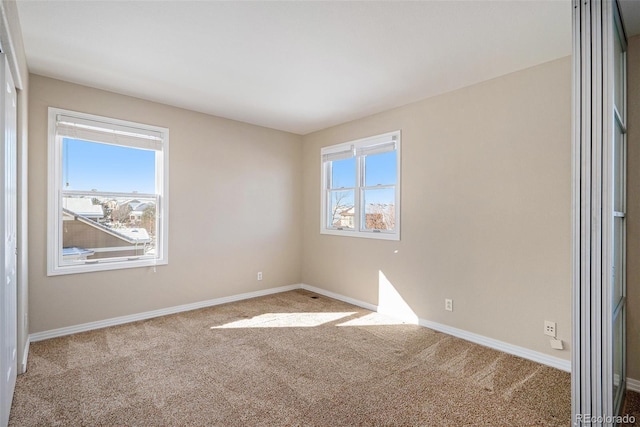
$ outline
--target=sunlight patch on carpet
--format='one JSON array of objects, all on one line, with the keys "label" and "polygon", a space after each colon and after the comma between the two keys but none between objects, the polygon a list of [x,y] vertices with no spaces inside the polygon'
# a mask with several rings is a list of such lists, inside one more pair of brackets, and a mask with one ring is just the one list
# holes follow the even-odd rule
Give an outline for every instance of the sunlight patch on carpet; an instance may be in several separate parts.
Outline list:
[{"label": "sunlight patch on carpet", "polygon": [[356,312],[305,312],[300,313],[267,313],[247,319],[243,319],[218,326],[212,326],[211,329],[251,328],[266,328],[289,327],[314,327],[341,319],[356,314]]},{"label": "sunlight patch on carpet", "polygon": [[338,324],[337,326],[379,326],[396,325],[407,324],[404,321],[388,316],[377,313],[372,313],[361,317],[349,320],[343,323]]}]

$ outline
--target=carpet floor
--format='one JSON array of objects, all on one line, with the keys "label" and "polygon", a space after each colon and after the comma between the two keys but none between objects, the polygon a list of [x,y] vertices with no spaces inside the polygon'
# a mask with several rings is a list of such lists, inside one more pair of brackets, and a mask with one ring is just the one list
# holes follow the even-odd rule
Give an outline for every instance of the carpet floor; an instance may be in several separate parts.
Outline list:
[{"label": "carpet floor", "polygon": [[632,418],[627,421],[633,420],[633,422],[623,422],[622,427],[640,426],[640,393],[635,392],[627,390],[626,395],[626,399],[623,412],[622,411],[623,415],[630,415]]},{"label": "carpet floor", "polygon": [[570,426],[570,374],[415,325],[400,324],[380,314],[303,290],[297,290],[33,343],[30,350],[28,372],[18,377],[9,425],[14,426],[317,426],[379,425],[384,426]]}]

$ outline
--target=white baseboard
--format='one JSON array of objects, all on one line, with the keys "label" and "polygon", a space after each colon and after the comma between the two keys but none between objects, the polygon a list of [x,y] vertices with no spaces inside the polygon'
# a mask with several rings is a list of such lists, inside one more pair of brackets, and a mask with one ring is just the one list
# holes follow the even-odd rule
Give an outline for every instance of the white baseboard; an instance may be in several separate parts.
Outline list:
[{"label": "white baseboard", "polygon": [[640,380],[633,379],[631,378],[627,378],[627,390],[631,390],[640,393]]},{"label": "white baseboard", "polygon": [[357,306],[376,312],[378,311],[378,306],[371,304],[329,291],[313,286],[305,284],[301,284],[300,288],[322,295]]},{"label": "white baseboard", "polygon": [[248,299],[302,288],[300,284],[291,285],[273,288],[214,299],[145,312],[92,322],[35,333],[29,335],[29,340],[35,342],[92,330],[139,321],[162,316],[218,305]]},{"label": "white baseboard", "polygon": [[518,346],[470,332],[449,326],[426,320],[420,318],[419,325],[478,344],[487,347],[491,348],[545,365],[559,369],[567,372],[571,372],[571,361],[559,358]]},{"label": "white baseboard", "polygon": [[[571,361],[555,357],[542,353],[470,332],[423,319],[419,319],[418,324],[425,327],[497,350],[568,372],[571,372]],[[378,307],[374,305],[319,288],[302,283],[301,288],[342,301],[373,311],[378,311]]]}]

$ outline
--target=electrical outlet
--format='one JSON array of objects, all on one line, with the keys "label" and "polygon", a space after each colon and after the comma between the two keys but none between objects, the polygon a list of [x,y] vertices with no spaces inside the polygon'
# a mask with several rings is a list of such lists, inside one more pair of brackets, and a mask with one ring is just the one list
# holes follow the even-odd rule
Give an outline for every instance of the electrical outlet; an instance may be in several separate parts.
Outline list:
[{"label": "electrical outlet", "polygon": [[550,336],[554,338],[556,337],[556,322],[546,321],[544,323],[544,334]]},{"label": "electrical outlet", "polygon": [[445,310],[448,311],[453,311],[453,300],[451,299],[445,299]]},{"label": "electrical outlet", "polygon": [[262,272],[258,272],[257,275],[257,280],[260,281],[263,279],[263,275]]}]

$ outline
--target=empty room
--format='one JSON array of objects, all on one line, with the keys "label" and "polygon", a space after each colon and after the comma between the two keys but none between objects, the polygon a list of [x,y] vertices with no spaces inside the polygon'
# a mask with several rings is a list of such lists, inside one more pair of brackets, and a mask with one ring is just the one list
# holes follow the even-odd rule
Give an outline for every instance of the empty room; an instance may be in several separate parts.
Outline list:
[{"label": "empty room", "polygon": [[634,308],[640,301],[640,163],[635,124],[640,122],[640,2],[628,1],[153,1],[0,1],[2,105],[2,249],[0,426],[83,425],[301,425],[496,426],[633,425],[640,416],[640,316]]}]

